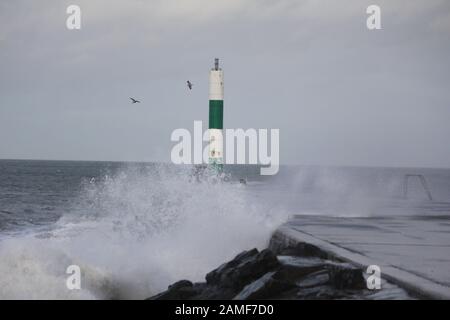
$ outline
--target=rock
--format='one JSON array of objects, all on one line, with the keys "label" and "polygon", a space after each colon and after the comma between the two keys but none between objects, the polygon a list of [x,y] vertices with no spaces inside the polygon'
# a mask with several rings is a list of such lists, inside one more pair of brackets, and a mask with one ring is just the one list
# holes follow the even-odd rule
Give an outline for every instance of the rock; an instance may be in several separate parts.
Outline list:
[{"label": "rock", "polygon": [[274,273],[273,278],[280,281],[287,282],[295,284],[297,280],[306,276],[319,270],[323,269],[324,264],[317,264],[315,265],[303,266],[287,265],[283,265]]},{"label": "rock", "polygon": [[153,297],[149,298],[149,300],[171,300],[188,299],[199,293],[193,285],[193,283],[187,280],[181,280],[169,286],[167,290]]},{"label": "rock", "polygon": [[261,299],[265,299],[270,298],[286,290],[290,289],[295,288],[294,284],[290,282],[282,281],[278,280],[273,277],[277,272],[269,272],[253,282],[243,288],[241,292],[232,299],[237,300],[244,300]]},{"label": "rock", "polygon": [[241,290],[244,286],[257,279],[268,272],[275,270],[280,264],[276,257],[270,250],[266,249],[260,252],[256,249],[245,251],[238,255],[232,260],[222,265],[206,275],[206,280],[208,285],[218,286],[225,288],[230,288],[237,291]]},{"label": "rock", "polygon": [[286,266],[291,266],[301,268],[310,268],[315,269],[324,268],[330,263],[318,258],[309,258],[293,256],[278,256],[277,258],[281,265]]},{"label": "rock", "polygon": [[353,266],[349,264],[336,264],[328,266],[330,278],[330,284],[335,288],[343,290],[344,289],[352,290],[365,289],[366,285],[362,270]]},{"label": "rock", "polygon": [[277,253],[279,255],[293,256],[304,257],[315,257],[323,259],[328,259],[329,255],[324,251],[317,247],[308,243],[298,243],[294,246],[288,247],[280,249]]},{"label": "rock", "polygon": [[297,282],[297,286],[300,288],[309,288],[313,287],[322,286],[328,284],[330,279],[329,274],[327,270],[321,270],[308,275],[304,278]]},{"label": "rock", "polygon": [[192,287],[193,285],[193,283],[191,281],[187,280],[181,280],[177,282],[176,282],[168,287],[169,290],[176,290],[187,287]]},{"label": "rock", "polygon": [[[328,256],[321,250],[314,246],[306,244],[300,244],[293,247],[282,249],[283,256],[275,256],[273,252],[267,249],[260,252],[256,249],[242,252],[233,259],[223,264],[206,275],[206,282],[192,284],[189,280],[181,280],[169,286],[167,290],[149,299],[160,300],[188,299],[205,300],[226,300],[231,299],[242,300],[265,299],[337,299],[360,298],[368,295],[362,269],[357,268],[351,264],[327,260]],[[398,289],[392,296],[398,295]]]},{"label": "rock", "polygon": [[[267,273],[275,270],[280,265],[276,257],[271,251],[267,249],[260,252],[256,249],[245,251],[236,256],[234,259],[220,266],[206,275],[206,283],[198,283],[194,284],[187,280],[182,280],[170,285],[166,291],[148,299],[159,300],[188,299],[231,299],[244,287]],[[277,284],[278,279],[274,281],[270,288]]]},{"label": "rock", "polygon": [[[296,282],[300,279],[305,277],[313,273],[320,271],[327,273],[329,272],[325,269],[327,265],[323,260],[316,258],[307,258],[283,256],[279,258],[280,265],[276,270],[265,274],[243,288],[240,293],[236,295],[234,299],[244,300],[255,299],[261,299],[272,298],[279,295],[284,291],[288,291],[297,287]],[[319,283],[322,284],[323,280]]]},{"label": "rock", "polygon": [[208,284],[209,285],[215,285],[220,283],[221,279],[221,275],[240,264],[241,263],[252,258],[258,254],[258,250],[256,249],[251,249],[253,250],[245,251],[239,254],[232,260],[223,264],[216,269],[208,273],[205,278]]},{"label": "rock", "polygon": [[301,289],[297,292],[297,299],[314,300],[323,300],[340,299],[345,298],[348,296],[343,292],[329,286],[325,285],[321,286],[317,286],[309,288],[305,288]]},{"label": "rock", "polygon": [[201,283],[203,284],[199,284],[198,289],[198,294],[192,297],[191,298],[191,299],[200,300],[227,300],[232,299],[235,295],[236,294],[235,290],[230,289],[228,288],[224,288],[216,286],[210,286],[205,283]]}]

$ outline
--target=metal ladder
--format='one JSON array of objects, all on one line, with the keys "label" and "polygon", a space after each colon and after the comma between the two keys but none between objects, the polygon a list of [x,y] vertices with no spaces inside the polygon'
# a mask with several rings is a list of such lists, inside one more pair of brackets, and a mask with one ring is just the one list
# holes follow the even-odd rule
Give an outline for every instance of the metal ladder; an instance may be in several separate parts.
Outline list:
[{"label": "metal ladder", "polygon": [[433,200],[431,192],[428,186],[427,182],[425,178],[422,174],[407,174],[404,176],[403,187],[403,196],[406,200],[408,193],[408,182],[410,178],[418,178],[420,181],[422,186],[426,192],[427,195],[429,200],[431,201]]}]

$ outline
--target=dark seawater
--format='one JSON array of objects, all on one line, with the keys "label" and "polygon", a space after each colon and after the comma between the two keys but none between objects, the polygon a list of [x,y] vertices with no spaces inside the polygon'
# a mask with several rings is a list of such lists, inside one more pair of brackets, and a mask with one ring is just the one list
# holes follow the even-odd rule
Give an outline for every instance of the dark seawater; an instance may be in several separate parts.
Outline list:
[{"label": "dark seawater", "polygon": [[[231,175],[234,182],[242,178],[248,181],[254,195],[268,201],[281,201],[295,213],[299,210],[321,208],[328,211],[334,207],[323,202],[337,202],[337,204],[356,198],[384,200],[403,200],[404,193],[403,186],[406,174],[422,174],[425,178],[436,205],[435,210],[440,211],[439,202],[450,202],[450,169],[370,168],[296,167],[282,167],[276,176],[259,176],[259,166],[229,166],[224,170]],[[90,181],[99,181],[107,177],[113,177],[125,170],[139,170],[145,175],[146,171],[154,169],[157,165],[150,163],[139,163],[60,161],[0,160],[0,231],[30,228],[34,226],[45,226],[56,222],[62,215],[82,209],[76,206],[84,201],[82,193]],[[408,183],[408,199],[412,202],[423,201],[426,205],[428,197],[418,178],[412,176]],[[443,208],[444,214],[447,208]]]},{"label": "dark seawater", "polygon": [[[276,176],[259,176],[259,166],[233,166],[224,168],[230,181],[223,183],[207,177],[198,182],[192,176],[192,167],[150,163],[0,160],[0,274],[0,298],[16,299],[29,298],[34,299],[51,298],[66,299],[145,298],[166,288],[168,284],[181,279],[202,280],[204,274],[241,251],[254,247],[265,248],[273,230],[293,214],[316,214],[336,216],[427,215],[450,215],[450,169],[305,167],[282,166]],[[81,265],[86,275],[86,287],[80,291],[68,291],[65,285],[66,269],[69,264]],[[411,177],[408,183],[408,195],[404,198],[404,181],[407,174],[422,175],[434,199],[430,200],[418,177]],[[246,184],[238,183],[245,178]]]},{"label": "dark seawater", "polygon": [[[167,164],[140,163],[80,161],[53,161],[31,160],[0,160],[0,231],[23,230],[30,228],[50,225],[56,222],[62,215],[72,213],[89,214],[87,203],[93,199],[85,199],[87,185],[116,176],[123,172],[131,172],[145,176],[150,172],[158,170],[162,167],[173,167],[173,174],[191,174],[191,167],[183,166],[178,171],[175,166]],[[259,177],[259,166],[233,166],[225,169],[226,173],[231,176],[232,181],[236,182],[240,177],[252,180],[264,180],[264,177]]]},{"label": "dark seawater", "polygon": [[85,162],[63,161],[40,161],[18,160],[0,160],[0,231],[30,228],[36,226],[44,226],[54,223],[63,215],[73,208],[85,182],[110,174],[114,174],[124,164],[109,162]]},{"label": "dark seawater", "polygon": [[60,162],[34,161],[16,161],[4,160],[0,162],[0,212],[1,216],[0,225],[0,230],[9,230],[18,227],[23,227],[53,223],[58,220],[62,213],[59,209],[64,208],[67,204],[69,200],[75,196],[76,191],[79,187],[82,177],[76,173],[81,171],[77,168],[75,169],[70,163]]}]

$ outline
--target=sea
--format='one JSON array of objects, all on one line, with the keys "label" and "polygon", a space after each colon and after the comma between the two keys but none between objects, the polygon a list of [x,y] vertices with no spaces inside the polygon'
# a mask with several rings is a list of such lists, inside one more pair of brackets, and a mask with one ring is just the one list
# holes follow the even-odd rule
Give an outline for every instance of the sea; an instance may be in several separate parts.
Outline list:
[{"label": "sea", "polygon": [[[266,247],[274,230],[293,215],[325,215],[341,217],[355,217],[405,215],[450,215],[450,169],[296,166],[281,166],[278,174],[273,176],[260,176],[260,166],[225,166],[223,180],[209,171],[199,175],[197,168],[160,163],[137,163],[70,161],[0,160],[0,299],[144,299],[164,290],[170,284],[181,279],[203,281],[205,274],[242,251],[254,248],[262,249]],[[67,283],[71,275],[69,266],[78,266],[81,271],[80,289],[69,290]]]}]

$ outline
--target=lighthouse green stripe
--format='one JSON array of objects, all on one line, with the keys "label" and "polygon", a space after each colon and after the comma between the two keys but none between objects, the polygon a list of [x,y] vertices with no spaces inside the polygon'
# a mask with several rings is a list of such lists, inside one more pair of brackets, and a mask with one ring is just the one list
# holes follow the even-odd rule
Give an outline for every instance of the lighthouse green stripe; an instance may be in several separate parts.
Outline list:
[{"label": "lighthouse green stripe", "polygon": [[209,129],[223,129],[223,100],[210,100],[209,103]]}]

